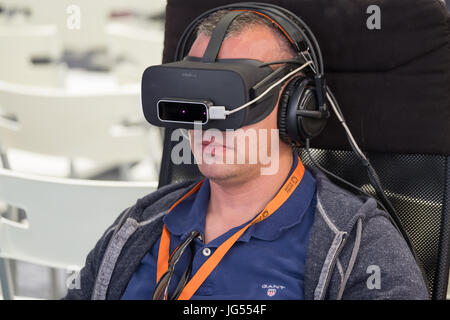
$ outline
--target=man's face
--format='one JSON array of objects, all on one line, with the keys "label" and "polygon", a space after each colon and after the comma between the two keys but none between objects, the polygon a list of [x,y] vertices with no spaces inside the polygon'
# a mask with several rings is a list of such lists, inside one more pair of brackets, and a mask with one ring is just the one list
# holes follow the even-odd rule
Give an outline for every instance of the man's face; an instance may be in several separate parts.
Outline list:
[{"label": "man's face", "polygon": [[[290,148],[276,137],[279,148],[272,148],[271,137],[271,129],[277,129],[278,102],[277,105],[268,117],[257,123],[242,128],[239,132],[230,133],[220,132],[220,139],[215,131],[214,135],[199,131],[189,130],[192,149],[200,170],[204,176],[217,181],[231,181],[235,182],[244,181],[255,175],[260,175],[262,165],[268,167],[266,160],[262,160],[260,156],[261,145],[265,143],[267,156],[272,160],[275,156],[278,162],[278,153]],[[267,62],[292,58],[292,54],[284,47],[281,41],[274,32],[264,25],[252,25],[224,40],[218,55],[218,59],[252,59]],[[188,56],[202,57],[209,41],[210,37],[200,33],[192,46]],[[245,146],[239,145],[237,135],[247,137]],[[244,163],[237,160],[245,158]],[[233,159],[232,163],[226,159]],[[256,161],[253,160],[256,155]]]}]

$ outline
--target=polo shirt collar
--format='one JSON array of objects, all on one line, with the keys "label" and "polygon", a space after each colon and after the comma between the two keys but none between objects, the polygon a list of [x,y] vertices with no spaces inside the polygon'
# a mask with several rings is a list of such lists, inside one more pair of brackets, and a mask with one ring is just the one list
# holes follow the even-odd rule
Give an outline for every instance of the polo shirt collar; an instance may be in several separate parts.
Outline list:
[{"label": "polo shirt collar", "polygon": [[[247,242],[253,237],[261,240],[272,241],[281,236],[284,230],[288,229],[300,223],[303,217],[307,211],[315,195],[316,187],[316,180],[306,168],[302,179],[287,201],[280,206],[271,216],[256,224],[249,227],[244,234],[237,240]],[[170,234],[180,236],[183,241],[191,231],[197,230],[204,234],[206,214],[210,196],[210,186],[209,179],[205,179],[199,190],[188,197],[174,208],[163,220]],[[286,181],[297,166],[299,159],[297,155],[293,153],[294,162]],[[238,227],[236,227],[229,231],[232,234],[250,222],[252,219]]]},{"label": "polo shirt collar", "polygon": [[[241,241],[249,241],[251,237],[253,237],[261,240],[272,241],[276,239],[282,235],[284,231],[297,225],[301,222],[312,201],[315,196],[316,186],[316,181],[310,172],[306,168],[302,179],[299,184],[287,200],[270,216],[261,222],[249,227],[247,231],[240,238]],[[294,153],[293,155],[294,159],[292,167],[286,179],[283,183],[283,185],[296,168],[299,160],[298,156]]]},{"label": "polo shirt collar", "polygon": [[284,231],[298,225],[302,220],[315,196],[316,186],[315,180],[311,174],[305,169],[304,175],[300,183],[288,199],[288,200],[279,207],[276,212],[264,220],[252,226],[242,235],[241,240],[247,241],[252,237],[262,240],[273,241],[282,235]]},{"label": "polo shirt collar", "polygon": [[181,240],[184,240],[191,231],[196,230],[204,234],[206,213],[208,206],[210,195],[210,186],[209,179],[204,179],[202,185],[198,190],[176,206],[173,210],[162,219],[164,223],[171,235],[181,236]]}]

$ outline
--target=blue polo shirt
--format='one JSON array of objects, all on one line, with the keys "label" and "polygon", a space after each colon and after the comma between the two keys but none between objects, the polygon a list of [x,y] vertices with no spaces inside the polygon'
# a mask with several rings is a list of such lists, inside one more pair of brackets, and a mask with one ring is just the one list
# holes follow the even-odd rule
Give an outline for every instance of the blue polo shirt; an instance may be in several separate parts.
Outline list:
[{"label": "blue polo shirt", "polygon": [[[316,180],[306,168],[304,175],[300,183],[288,199],[270,216],[264,220],[249,227],[241,236],[195,293],[191,299],[219,299],[223,300],[264,299],[304,299],[304,276],[307,248],[316,205]],[[186,239],[191,231],[197,230],[204,234],[206,213],[210,195],[210,180],[206,179],[199,190],[178,204],[163,220],[170,233],[170,253]],[[151,299],[156,283],[157,263],[160,240],[158,240],[153,247],[143,258],[140,265],[129,282],[121,299]],[[207,244],[202,243],[201,239],[195,239],[195,249],[191,277],[195,274],[200,267],[224,241],[248,223],[232,229]],[[174,275],[169,288],[169,297],[173,294],[181,276],[188,266],[191,256],[189,247],[176,266]],[[290,175],[296,167],[298,159],[295,155]]]}]

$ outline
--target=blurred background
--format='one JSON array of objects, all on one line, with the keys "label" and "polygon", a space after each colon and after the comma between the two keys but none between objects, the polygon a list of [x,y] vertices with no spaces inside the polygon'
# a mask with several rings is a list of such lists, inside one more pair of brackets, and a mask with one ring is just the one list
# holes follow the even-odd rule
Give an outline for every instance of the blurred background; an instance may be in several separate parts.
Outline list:
[{"label": "blurred background", "polygon": [[[0,252],[4,259],[0,263],[2,294],[5,298],[28,298],[49,299],[63,297],[69,285],[76,285],[75,276],[90,248],[122,210],[156,188],[162,151],[162,132],[145,121],[141,110],[140,83],[142,73],[147,66],[161,63],[162,58],[166,0],[0,0],[0,151],[2,171],[0,175]],[[61,227],[54,231],[50,226],[58,222]]]}]

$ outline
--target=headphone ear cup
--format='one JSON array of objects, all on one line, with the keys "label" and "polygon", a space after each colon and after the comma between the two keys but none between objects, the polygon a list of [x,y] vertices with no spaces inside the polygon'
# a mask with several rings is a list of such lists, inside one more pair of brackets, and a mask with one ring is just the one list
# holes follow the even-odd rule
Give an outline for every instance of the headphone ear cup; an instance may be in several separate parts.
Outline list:
[{"label": "headphone ear cup", "polygon": [[317,137],[325,127],[327,122],[326,118],[313,118],[299,115],[297,111],[319,111],[315,90],[314,79],[302,76],[298,76],[290,81],[286,86],[280,98],[278,114],[278,125],[280,137],[283,141],[289,144],[295,142],[305,145],[306,139],[311,139]]},{"label": "headphone ear cup", "polygon": [[288,144],[290,144],[293,142],[288,129],[288,110],[290,97],[292,96],[293,90],[300,81],[302,77],[296,77],[289,81],[289,82],[284,89],[282,93],[279,101],[278,110],[278,123],[279,135],[282,141]]},{"label": "headphone ear cup", "polygon": [[[296,87],[296,91],[293,93],[293,97],[290,101],[288,108],[288,128],[290,131],[290,127],[297,129],[298,133],[297,135],[300,143],[305,144],[307,139],[312,139],[318,136],[324,129],[327,123],[327,117],[325,117],[321,114],[317,99],[315,85],[315,80],[312,78],[306,78]],[[299,115],[298,111],[306,111],[318,113],[319,118],[313,117],[309,117],[305,115]]]}]

